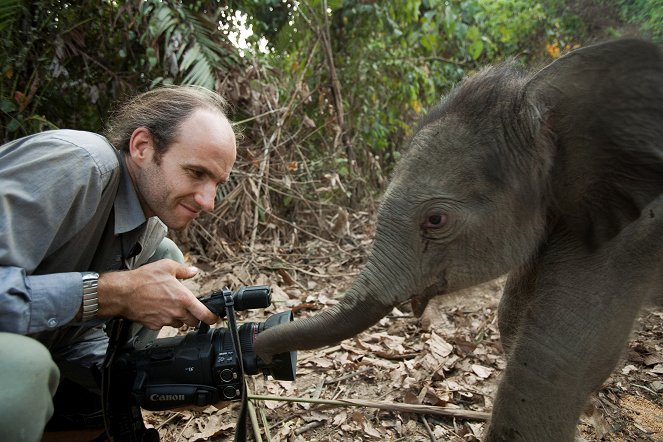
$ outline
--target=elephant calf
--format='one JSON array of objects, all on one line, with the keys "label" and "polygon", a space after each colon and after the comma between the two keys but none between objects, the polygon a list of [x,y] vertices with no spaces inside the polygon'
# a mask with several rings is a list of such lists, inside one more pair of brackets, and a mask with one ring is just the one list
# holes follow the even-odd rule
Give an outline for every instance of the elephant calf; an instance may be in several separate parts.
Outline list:
[{"label": "elephant calf", "polygon": [[422,120],[391,180],[379,210],[375,239],[369,259],[341,303],[315,316],[267,330],[256,337],[255,350],[264,358],[286,351],[330,345],[362,332],[408,298],[422,310],[429,298],[509,274],[499,310],[499,329],[508,357],[485,439],[489,441],[573,441],[580,414],[591,392],[600,386],[616,365],[641,305],[663,289],[663,51],[658,46],[637,39],[623,39],[582,48],[562,57],[537,73],[527,74],[508,64],[486,69],[462,82]]}]

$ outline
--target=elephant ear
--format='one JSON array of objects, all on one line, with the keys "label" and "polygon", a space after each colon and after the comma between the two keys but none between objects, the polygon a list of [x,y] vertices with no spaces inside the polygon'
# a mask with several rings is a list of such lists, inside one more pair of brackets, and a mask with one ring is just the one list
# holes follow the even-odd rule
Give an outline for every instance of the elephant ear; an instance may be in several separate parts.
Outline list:
[{"label": "elephant ear", "polygon": [[554,156],[549,185],[552,192],[552,214],[554,221],[563,224],[594,248],[618,234],[624,226],[639,217],[642,208],[663,192],[663,52],[659,46],[637,39],[624,39],[590,46],[574,51],[554,62],[534,75],[526,84],[525,93],[530,111],[540,122],[546,140],[553,145]]}]

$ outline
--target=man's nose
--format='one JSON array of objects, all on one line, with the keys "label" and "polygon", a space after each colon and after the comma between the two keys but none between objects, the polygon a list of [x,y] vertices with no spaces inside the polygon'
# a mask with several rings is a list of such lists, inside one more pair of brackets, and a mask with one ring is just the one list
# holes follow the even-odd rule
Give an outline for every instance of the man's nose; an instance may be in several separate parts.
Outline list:
[{"label": "man's nose", "polygon": [[208,184],[203,187],[199,192],[197,192],[194,198],[196,203],[200,206],[203,211],[213,211],[214,207],[216,192],[216,186],[212,184]]}]

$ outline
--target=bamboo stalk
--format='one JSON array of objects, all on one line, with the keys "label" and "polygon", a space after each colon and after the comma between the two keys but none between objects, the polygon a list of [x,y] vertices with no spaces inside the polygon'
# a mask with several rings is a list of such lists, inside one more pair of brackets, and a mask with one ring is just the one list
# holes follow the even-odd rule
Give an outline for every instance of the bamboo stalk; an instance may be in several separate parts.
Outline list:
[{"label": "bamboo stalk", "polygon": [[260,425],[259,425],[255,408],[252,402],[247,403],[249,415],[256,442],[262,442],[261,432],[260,429]]},{"label": "bamboo stalk", "polygon": [[309,403],[342,407],[351,407],[353,406],[375,408],[384,410],[402,412],[434,415],[439,416],[463,418],[473,420],[489,420],[490,413],[477,411],[424,405],[398,403],[381,401],[375,401],[355,399],[348,399],[334,400],[303,398],[299,397],[285,397],[266,395],[249,395],[248,398],[252,400],[273,401],[296,402]]}]

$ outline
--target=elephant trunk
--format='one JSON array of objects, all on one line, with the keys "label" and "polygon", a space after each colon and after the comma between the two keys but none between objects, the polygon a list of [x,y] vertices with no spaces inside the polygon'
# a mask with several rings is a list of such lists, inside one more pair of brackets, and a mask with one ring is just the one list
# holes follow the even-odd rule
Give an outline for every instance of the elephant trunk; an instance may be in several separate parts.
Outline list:
[{"label": "elephant trunk", "polygon": [[270,361],[272,355],[290,351],[313,349],[334,344],[358,334],[377,322],[391,311],[393,307],[389,294],[382,293],[374,288],[370,291],[371,284],[365,282],[365,277],[363,271],[342,300],[336,305],[312,317],[284,324],[265,330],[258,335],[253,346],[254,350],[259,357],[265,361]]}]

